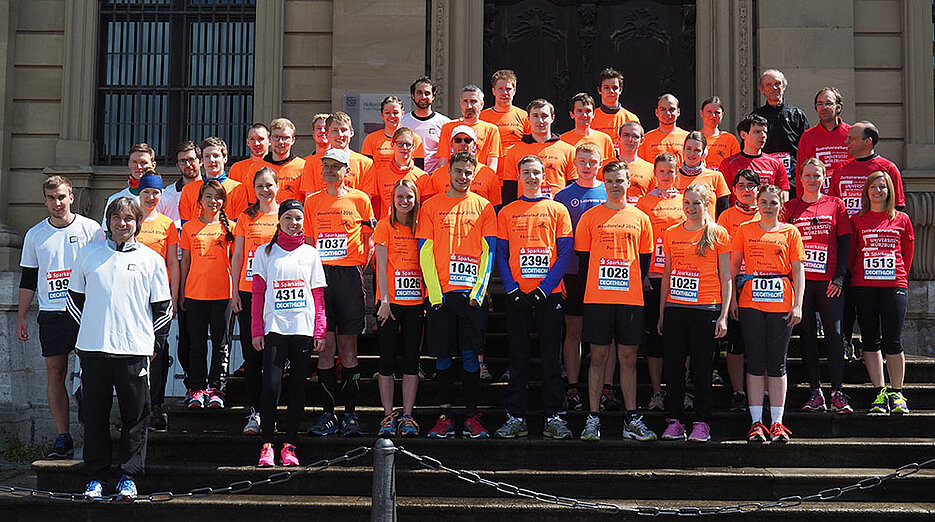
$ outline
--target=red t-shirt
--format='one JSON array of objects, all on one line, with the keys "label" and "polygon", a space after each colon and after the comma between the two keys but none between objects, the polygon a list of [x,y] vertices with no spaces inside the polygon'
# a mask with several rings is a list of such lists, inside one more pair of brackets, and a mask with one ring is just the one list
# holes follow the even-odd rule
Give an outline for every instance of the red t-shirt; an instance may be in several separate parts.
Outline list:
[{"label": "red t-shirt", "polygon": [[896,206],[905,207],[905,199],[900,171],[893,162],[875,154],[867,158],[851,159],[838,165],[831,177],[831,182],[827,194],[841,198],[844,202],[849,215],[853,216],[860,211],[861,204],[860,200],[864,184],[871,173],[878,171],[883,171],[890,175],[894,185]]},{"label": "red t-shirt", "polygon": [[851,126],[841,121],[833,130],[827,131],[820,123],[806,130],[800,138],[797,151],[796,180],[797,195],[801,197],[804,190],[801,180],[801,174],[802,164],[808,159],[813,157],[822,161],[826,168],[826,186],[822,187],[822,192],[827,193],[830,180],[836,164],[846,161],[850,158],[845,141],[846,136]]},{"label": "red t-shirt", "polygon": [[799,198],[786,202],[782,209],[781,220],[794,225],[799,229],[805,249],[804,271],[807,280],[822,281],[830,281],[834,275],[837,268],[838,245],[837,238],[852,233],[851,225],[843,202],[837,197],[821,195],[818,201],[811,203],[806,202]]},{"label": "red t-shirt", "polygon": [[[741,152],[722,161],[718,169],[723,175],[725,180],[729,186],[733,186],[733,181],[738,171],[748,168],[758,174],[762,185],[773,184],[784,190],[790,190],[790,185],[785,167],[781,161],[764,154],[752,157]],[[733,195],[731,195],[731,204],[735,202]]]},{"label": "red t-shirt", "polygon": [[850,219],[855,232],[852,236],[849,268],[852,276],[851,283],[854,286],[885,287],[899,287],[908,288],[908,274],[913,260],[914,238],[914,231],[908,215],[902,212],[896,211],[894,218],[890,219],[885,213],[869,211],[861,215],[855,215]]}]

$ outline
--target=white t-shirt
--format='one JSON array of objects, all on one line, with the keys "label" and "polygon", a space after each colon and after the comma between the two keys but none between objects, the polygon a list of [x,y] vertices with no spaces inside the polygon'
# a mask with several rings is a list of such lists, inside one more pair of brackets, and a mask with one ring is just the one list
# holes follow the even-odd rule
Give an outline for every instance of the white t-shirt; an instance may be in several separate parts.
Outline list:
[{"label": "white t-shirt", "polygon": [[181,224],[179,212],[179,204],[181,196],[181,190],[176,188],[176,182],[172,182],[163,189],[160,201],[156,208],[158,212],[171,218],[175,223],[178,230],[181,230]]},{"label": "white t-shirt", "polygon": [[401,121],[401,126],[409,128],[415,132],[422,139],[425,156],[425,171],[430,174],[437,168],[437,162],[436,155],[440,134],[441,127],[451,119],[440,113],[434,112],[426,119],[415,116],[413,112],[406,113]]},{"label": "white t-shirt", "polygon": [[327,286],[324,271],[317,249],[305,243],[292,251],[286,251],[276,244],[267,255],[265,244],[257,248],[253,264],[253,275],[262,277],[266,283],[263,314],[264,335],[273,332],[283,335],[298,335],[313,336],[315,325],[315,304],[311,292],[313,288],[322,288]]},{"label": "white t-shirt", "polygon": [[86,296],[76,346],[79,350],[120,355],[152,356],[154,349],[155,337],[151,304],[171,299],[165,262],[159,254],[139,243],[133,250],[115,251],[111,242],[90,243],[78,253],[69,288]]},{"label": "white t-shirt", "polygon": [[55,228],[47,218],[29,229],[24,239],[20,267],[38,269],[38,282],[36,291],[40,311],[66,311],[65,304],[70,274],[79,251],[82,247],[91,242],[93,236],[101,228],[98,223],[76,213],[74,219],[67,227]]}]

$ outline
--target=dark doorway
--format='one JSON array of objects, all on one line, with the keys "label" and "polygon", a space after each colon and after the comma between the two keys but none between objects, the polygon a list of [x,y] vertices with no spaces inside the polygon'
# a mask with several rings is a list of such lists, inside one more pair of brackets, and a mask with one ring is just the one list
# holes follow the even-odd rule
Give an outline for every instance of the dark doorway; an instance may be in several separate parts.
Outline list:
[{"label": "dark doorway", "polygon": [[[624,75],[623,106],[637,114],[647,131],[658,126],[654,112],[657,99],[662,93],[672,93],[680,100],[681,114],[678,125],[689,130],[695,128],[695,6],[692,0],[596,0],[589,2],[562,0],[486,0],[485,4],[484,49],[484,72],[487,79],[498,69],[513,69],[518,77],[516,105],[524,108],[533,98],[544,97],[556,106],[555,130],[562,133],[574,126],[568,114],[568,101],[577,92],[587,92],[600,104],[596,81],[600,71],[607,67],[614,67]],[[489,83],[483,86],[489,94]]]}]

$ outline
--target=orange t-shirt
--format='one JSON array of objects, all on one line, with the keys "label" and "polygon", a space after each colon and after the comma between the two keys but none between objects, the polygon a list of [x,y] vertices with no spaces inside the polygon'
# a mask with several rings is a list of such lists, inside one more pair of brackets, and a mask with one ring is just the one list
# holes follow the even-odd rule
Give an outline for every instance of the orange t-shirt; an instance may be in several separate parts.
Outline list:
[{"label": "orange t-shirt", "polygon": [[[322,156],[316,155],[310,155],[305,158],[306,162],[300,179],[299,190],[306,195],[310,195],[326,188],[322,175],[322,165],[321,158]],[[348,149],[350,159],[349,172],[345,179],[344,184],[349,188],[357,188],[360,179],[373,163],[371,159],[361,154]]]},{"label": "orange t-shirt", "polygon": [[630,121],[640,122],[639,118],[633,113],[622,107],[614,112],[607,112],[603,106],[599,105],[594,112],[594,117],[591,123],[591,129],[603,132],[609,136],[615,144],[619,134],[619,130],[622,125]]},{"label": "orange t-shirt", "polygon": [[[487,267],[482,266],[484,251],[484,238],[497,236],[497,218],[491,203],[476,194],[470,192],[463,198],[452,198],[443,193],[432,198],[423,205],[420,211],[416,237],[420,239],[432,240],[435,264],[435,273],[424,277],[437,277],[443,294],[452,291],[471,291]],[[495,252],[491,251],[485,254],[493,257]]]},{"label": "orange t-shirt", "polygon": [[685,130],[677,127],[670,133],[665,133],[657,128],[645,134],[643,143],[640,146],[637,153],[639,157],[651,163],[655,162],[655,158],[661,153],[668,152],[675,155],[678,160],[678,165],[682,164],[682,150],[685,139],[689,132]]},{"label": "orange t-shirt", "polygon": [[799,231],[793,224],[783,224],[777,231],[769,232],[761,229],[759,221],[745,223],[738,228],[732,240],[732,252],[742,252],[746,273],[754,276],[777,275],[782,277],[762,278],[754,278],[746,281],[738,297],[738,306],[756,309],[764,312],[785,313],[791,309],[794,302],[794,290],[791,278],[792,263],[805,260],[804,246]]},{"label": "orange t-shirt", "polygon": [[[399,224],[392,226],[388,217],[377,222],[372,238],[375,244],[385,246],[387,250],[387,261],[386,272],[389,302],[398,305],[421,305],[424,298],[422,275],[419,261],[418,242],[409,226]],[[380,301],[383,293],[379,285],[379,277],[377,281],[376,300]]]},{"label": "orange t-shirt", "polygon": [[[582,136],[578,134],[573,129],[560,135],[560,139],[575,148],[582,143],[591,143],[595,145],[600,149],[602,158],[601,167],[616,159],[615,142],[605,133],[593,130],[589,136]],[[577,172],[574,177],[577,178]],[[571,166],[574,170],[574,165]]]},{"label": "orange t-shirt", "polygon": [[[651,191],[656,185],[653,163],[649,162],[637,157],[635,161],[626,164],[630,173],[630,186],[627,192],[627,200],[629,204],[635,205],[640,198]],[[602,181],[604,180],[602,171],[597,177]]]},{"label": "orange t-shirt", "polygon": [[143,220],[137,240],[158,253],[165,259],[167,259],[167,254],[168,246],[175,244],[179,244],[179,234],[174,222],[171,218],[162,214],[157,214],[155,218],[147,221]]},{"label": "orange t-shirt", "polygon": [[362,178],[358,188],[364,192],[372,198],[378,198],[379,207],[376,211],[377,218],[381,219],[388,216],[393,204],[393,188],[396,182],[401,179],[407,179],[414,182],[420,197],[420,201],[424,200],[426,194],[432,195],[431,179],[426,172],[412,164],[405,168],[399,167],[393,159],[388,162],[376,162],[367,170]]},{"label": "orange t-shirt", "polygon": [[716,216],[716,199],[721,197],[730,196],[731,191],[721,172],[715,170],[705,169],[702,173],[693,177],[684,175],[680,172],[676,175],[675,186],[682,194],[689,185],[704,185],[712,196],[709,201],[708,208],[709,215],[714,219]]},{"label": "orange t-shirt", "polygon": [[650,254],[653,250],[652,227],[648,216],[634,206],[629,205],[620,210],[613,210],[602,204],[587,210],[579,220],[575,234],[575,251],[590,252],[589,265],[583,303],[616,304],[643,306],[642,277],[639,261],[639,254]]},{"label": "orange t-shirt", "polygon": [[703,305],[722,304],[719,271],[719,255],[730,252],[730,239],[724,227],[717,227],[715,244],[708,248],[703,256],[698,254],[697,243],[704,232],[704,228],[691,232],[686,230],[683,224],[677,224],[667,229],[664,234],[664,250],[670,261],[670,289],[666,302],[691,305]]},{"label": "orange t-shirt", "polygon": [[[518,180],[518,161],[528,155],[537,155],[544,163],[544,181],[542,185],[542,193],[551,199],[560,190],[566,187],[569,181],[573,181],[577,176],[573,165],[575,152],[575,148],[567,143],[559,139],[552,139],[543,143],[522,141],[514,146],[503,160],[504,166],[502,173],[504,180]],[[522,194],[522,190],[517,183],[517,198]]]},{"label": "orange t-shirt", "polygon": [[451,133],[455,127],[463,125],[471,127],[477,135],[477,147],[476,158],[479,163],[487,164],[489,157],[500,157],[504,155],[500,132],[497,126],[480,119],[472,125],[465,123],[462,118],[444,124],[441,129],[436,157],[450,159],[451,155]]},{"label": "orange t-shirt", "polygon": [[649,277],[662,277],[665,264],[665,256],[663,250],[664,233],[670,227],[684,221],[684,215],[682,207],[683,198],[681,194],[667,199],[654,194],[648,194],[640,198],[636,206],[650,218],[654,241],[654,247],[649,272]]},{"label": "orange t-shirt", "polygon": [[497,111],[492,107],[482,110],[479,117],[480,120],[493,124],[498,128],[500,135],[503,152],[504,154],[517,143],[520,142],[524,134],[529,134],[531,131],[528,120],[528,115],[527,111],[518,107],[512,106],[507,112],[501,112]]},{"label": "orange t-shirt", "polygon": [[267,165],[260,159],[255,161],[252,157],[237,162],[232,165],[229,170],[229,177],[234,180],[239,182],[249,188],[252,188],[248,192],[251,204],[256,198],[253,189],[253,176],[259,169]]},{"label": "orange t-shirt", "polygon": [[367,260],[367,251],[366,238],[370,236],[375,225],[374,215],[369,197],[362,191],[355,189],[348,189],[348,193],[340,196],[331,196],[324,189],[307,197],[304,205],[305,217],[304,229],[306,238],[317,248],[323,264],[335,266],[363,266]]},{"label": "orange t-shirt", "polygon": [[723,211],[718,218],[717,223],[726,229],[730,237],[733,238],[739,226],[750,221],[757,221],[761,218],[757,210],[752,213],[745,212],[735,205]]},{"label": "orange t-shirt", "polygon": [[244,238],[243,254],[244,258],[241,268],[241,273],[236,275],[239,279],[238,286],[239,291],[252,292],[253,261],[256,250],[262,245],[270,241],[278,226],[278,212],[266,214],[259,212],[252,218],[244,212],[240,216],[234,229],[234,235]]},{"label": "orange t-shirt", "polygon": [[[479,164],[475,171],[475,175],[470,191],[486,199],[494,205],[499,205],[502,203],[501,190],[501,183],[497,173],[485,165]],[[431,175],[432,185],[431,193],[420,200],[424,201],[433,195],[447,193],[450,186],[449,164],[436,169]]]},{"label": "orange t-shirt", "polygon": [[[288,199],[296,199],[300,201],[304,198],[304,194],[300,187],[302,174],[306,163],[305,159],[296,156],[286,162],[279,164],[273,163],[269,161],[264,161],[264,165],[270,168],[277,173],[277,180],[279,188],[276,199],[280,203]],[[255,192],[252,188],[252,180],[247,186],[251,187],[250,193],[253,195],[250,198],[251,202],[256,200]]]},{"label": "orange t-shirt", "polygon": [[[382,128],[369,134],[365,138],[361,146],[361,154],[372,159],[374,164],[378,164],[392,162],[395,154],[392,144],[392,137],[387,137]],[[413,141],[412,158],[424,158],[425,155],[422,140],[419,135],[413,132]]]},{"label": "orange t-shirt", "polygon": [[[558,257],[557,238],[573,238],[573,231],[569,212],[563,204],[547,199],[540,199],[534,202],[518,199],[503,207],[498,215],[498,237],[509,242],[509,262],[510,272],[522,292],[527,293],[536,289],[546,276]],[[560,282],[552,293],[564,292],[564,284]]]},{"label": "orange t-shirt", "polygon": [[722,131],[716,137],[707,137],[708,141],[707,147],[708,153],[705,159],[706,164],[710,169],[718,170],[720,163],[725,159],[739,153],[741,149],[737,137],[730,133]]},{"label": "orange t-shirt", "polygon": [[[234,220],[248,205],[247,187],[229,177],[221,183],[227,194],[227,198],[224,207],[225,213],[230,220]],[[199,193],[204,180],[198,179],[184,186],[180,196],[179,209],[180,220],[185,221],[197,219],[201,214],[201,207],[198,200]]]},{"label": "orange t-shirt", "polygon": [[225,229],[221,223],[205,224],[198,218],[185,223],[182,228],[180,247],[190,252],[191,261],[184,288],[184,297],[199,300],[219,300],[231,298],[231,257],[232,243],[225,239]]}]

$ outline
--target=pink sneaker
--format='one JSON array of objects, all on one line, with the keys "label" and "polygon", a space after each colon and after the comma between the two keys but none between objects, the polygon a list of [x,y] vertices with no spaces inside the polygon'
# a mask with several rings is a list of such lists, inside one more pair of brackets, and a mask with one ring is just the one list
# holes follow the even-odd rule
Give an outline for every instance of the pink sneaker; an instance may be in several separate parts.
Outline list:
[{"label": "pink sneaker", "polygon": [[686,435],[684,426],[676,419],[667,419],[668,425],[662,435],[661,440],[684,440]]},{"label": "pink sneaker", "polygon": [[274,453],[273,448],[271,443],[264,443],[260,453],[260,457],[257,466],[260,467],[272,467],[275,465],[274,460]]},{"label": "pink sneaker", "polygon": [[693,424],[691,433],[688,438],[689,442],[703,443],[710,441],[710,429],[707,423],[703,422],[694,422]]},{"label": "pink sneaker", "polygon": [[284,443],[281,452],[281,458],[283,466],[299,466],[299,461],[295,454],[295,446],[288,443]]}]

